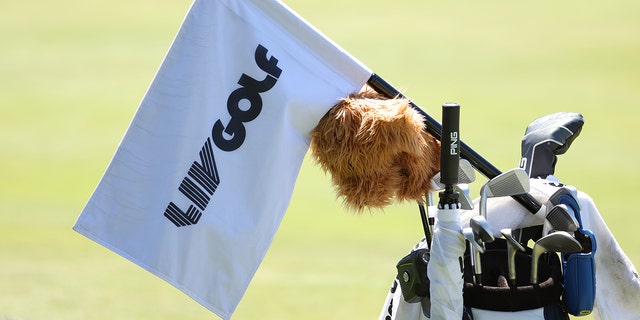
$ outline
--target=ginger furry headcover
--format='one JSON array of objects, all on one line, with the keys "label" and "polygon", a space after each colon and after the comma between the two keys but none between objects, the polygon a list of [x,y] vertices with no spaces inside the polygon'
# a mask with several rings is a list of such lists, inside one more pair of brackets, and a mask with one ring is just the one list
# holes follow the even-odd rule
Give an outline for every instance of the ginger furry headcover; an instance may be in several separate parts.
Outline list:
[{"label": "ginger furry headcover", "polygon": [[399,201],[409,200],[422,201],[424,195],[431,190],[431,179],[439,170],[440,142],[423,130],[424,119],[417,111],[410,107],[408,100],[398,98],[390,99],[366,87],[361,92],[352,94],[335,105],[320,121],[312,133],[311,150],[314,158],[324,171],[330,173],[338,196],[343,199],[346,207],[359,212],[366,208],[382,208],[390,204],[394,197]]}]

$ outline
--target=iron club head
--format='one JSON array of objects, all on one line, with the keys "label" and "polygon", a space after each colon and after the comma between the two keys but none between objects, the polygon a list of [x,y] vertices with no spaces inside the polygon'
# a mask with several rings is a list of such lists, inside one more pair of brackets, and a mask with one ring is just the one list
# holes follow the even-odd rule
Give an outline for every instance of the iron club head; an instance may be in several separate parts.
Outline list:
[{"label": "iron club head", "polygon": [[479,211],[482,216],[486,217],[486,208],[487,198],[506,196],[511,196],[521,194],[528,193],[530,189],[530,182],[527,173],[522,169],[518,168],[514,168],[499,175],[491,179],[481,187],[480,194],[480,200]]},{"label": "iron club head", "polygon": [[473,216],[470,221],[469,224],[477,238],[481,240],[482,243],[487,243],[491,242],[495,239],[487,221],[483,216]]},{"label": "iron club head", "polygon": [[[475,238],[477,242],[481,244],[484,248],[484,243],[494,242],[494,237],[487,222],[485,218],[481,216],[474,216],[470,221],[470,227],[472,230]],[[484,250],[482,252],[478,251],[474,251],[474,264],[473,264],[475,279],[475,283],[478,285],[482,285],[482,274],[481,257],[479,253],[484,253]]]},{"label": "iron club head", "polygon": [[[573,187],[565,185],[566,186],[564,186],[560,188],[549,197],[548,201],[547,206],[551,207],[557,204],[559,204],[560,199],[564,196],[569,196],[575,198],[573,199],[577,199],[577,190]],[[579,201],[578,204],[579,206]]]},{"label": "iron club head", "polygon": [[459,186],[458,185],[454,187],[454,191],[458,193],[459,194],[459,198],[460,208],[464,210],[472,210],[474,207],[472,199],[469,197],[468,193]]},{"label": "iron club head", "polygon": [[483,245],[477,241],[475,236],[471,227],[466,227],[462,229],[462,233],[466,241],[470,242],[470,248],[479,252],[484,253],[485,250]]},{"label": "iron club head", "polygon": [[[460,159],[459,163],[458,172],[458,184],[468,184],[474,182],[476,178],[475,170],[472,165],[468,161],[464,159]],[[442,190],[446,187],[441,183],[440,178],[441,173],[439,172],[432,178],[432,183],[433,187],[437,190]]]},{"label": "iron club head", "polygon": [[479,257],[479,253],[484,253],[485,249],[483,245],[477,241],[477,239],[471,227],[466,227],[462,229],[462,233],[465,239],[465,240],[469,242],[470,259],[471,265],[474,270],[476,265],[479,264],[479,260],[476,260],[477,257]]},{"label": "iron club head", "polygon": [[546,252],[577,252],[582,250],[582,245],[566,231],[557,231],[544,236],[535,242],[532,253],[531,277],[530,278],[532,284],[537,284],[538,280],[538,260],[541,255]]},{"label": "iron club head", "polygon": [[579,229],[579,224],[576,218],[572,208],[564,204],[559,204],[552,207],[551,209],[547,214],[545,219],[543,231],[543,235],[549,234],[550,232],[557,231],[561,231],[574,232]]}]

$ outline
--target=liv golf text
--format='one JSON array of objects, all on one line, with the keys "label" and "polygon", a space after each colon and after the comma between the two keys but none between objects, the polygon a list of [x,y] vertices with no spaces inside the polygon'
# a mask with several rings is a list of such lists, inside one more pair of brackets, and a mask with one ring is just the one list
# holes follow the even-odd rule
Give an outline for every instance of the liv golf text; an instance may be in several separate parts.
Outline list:
[{"label": "liv golf text", "polygon": [[[227,109],[231,118],[226,125],[221,120],[217,120],[213,126],[211,136],[207,138],[199,153],[199,161],[194,161],[190,167],[187,174],[183,179],[178,189],[191,203],[185,212],[173,202],[170,202],[164,212],[165,217],[178,227],[192,225],[198,222],[220,183],[220,178],[215,160],[212,143],[220,150],[230,152],[239,148],[244,142],[246,135],[245,123],[252,121],[258,117],[262,109],[262,99],[260,94],[270,90],[276,83],[282,71],[277,65],[278,61],[275,57],[267,57],[268,50],[263,45],[258,45],[255,52],[255,62],[260,69],[266,73],[265,79],[259,81],[243,73],[238,81],[240,87],[231,92],[227,99]],[[244,100],[249,101],[249,108],[240,108],[240,102]]]}]

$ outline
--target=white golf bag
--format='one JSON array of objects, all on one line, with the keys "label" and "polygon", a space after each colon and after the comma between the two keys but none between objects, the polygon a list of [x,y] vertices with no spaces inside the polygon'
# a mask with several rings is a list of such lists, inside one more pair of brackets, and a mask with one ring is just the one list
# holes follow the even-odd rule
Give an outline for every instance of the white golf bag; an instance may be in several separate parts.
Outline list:
[{"label": "white golf bag", "polygon": [[[537,119],[528,126],[522,141],[522,160],[519,168],[493,178],[481,189],[480,210],[460,210],[460,201],[452,207],[452,184],[458,183],[449,163],[456,145],[443,145],[441,160],[441,174],[447,176],[448,191],[441,193],[438,208],[429,220],[435,221],[432,240],[424,216],[425,239],[397,264],[398,273],[379,319],[531,319],[564,320],[571,314],[577,316],[591,314],[595,299],[595,263],[596,239],[592,232],[583,228],[577,190],[561,185],[553,175],[558,155],[566,152],[581,130],[584,120],[580,114],[561,112]],[[503,197],[530,192],[532,183],[537,202],[543,204],[537,212],[514,219],[520,205],[514,201],[501,201],[498,207],[494,201],[488,209],[489,197]],[[444,121],[450,105],[443,105],[443,136],[450,136],[445,134],[445,123],[450,122],[457,138],[458,121]]]},{"label": "white golf bag", "polygon": [[[468,225],[472,217],[477,216],[477,211],[451,210],[447,212],[437,211],[432,247],[428,249],[427,242],[423,238],[398,265],[398,274],[386,299],[379,319],[472,319],[476,320],[491,319],[568,319],[569,314],[577,316],[590,314],[595,300],[595,273],[594,254],[597,248],[594,234],[582,227],[579,203],[574,193],[568,193],[567,188],[557,183],[551,175],[548,180],[532,179],[532,192],[545,206],[536,216],[510,215],[519,204],[508,198],[496,199],[490,203],[487,219],[496,238],[493,242],[485,244],[485,250],[479,262],[482,266],[482,285],[476,283],[469,247],[459,231]],[[532,248],[525,244],[534,242],[542,237],[542,233],[552,233],[544,225],[544,216],[557,204],[569,204],[579,224],[574,236],[583,248],[580,252],[558,254],[553,251],[543,254],[539,257],[536,284],[530,284]],[[515,256],[516,284],[510,284],[506,240],[499,238],[499,229],[512,228],[516,239],[525,245],[525,252],[518,251]],[[420,272],[408,269],[408,265],[427,268],[428,272]]]}]

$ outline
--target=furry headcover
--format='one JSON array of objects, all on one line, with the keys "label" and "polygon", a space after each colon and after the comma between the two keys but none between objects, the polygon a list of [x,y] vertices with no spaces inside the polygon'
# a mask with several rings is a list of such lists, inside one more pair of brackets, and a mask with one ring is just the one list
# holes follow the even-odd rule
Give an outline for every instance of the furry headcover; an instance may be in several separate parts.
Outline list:
[{"label": "furry headcover", "polygon": [[439,170],[440,142],[423,130],[424,118],[410,106],[408,100],[399,98],[389,99],[367,87],[364,90],[341,100],[323,117],[312,133],[311,150],[314,158],[324,171],[330,173],[338,196],[343,199],[346,207],[359,212],[366,208],[371,209],[383,208],[391,203],[394,197],[399,201],[411,200],[423,201],[425,194],[431,190],[431,179]]}]

